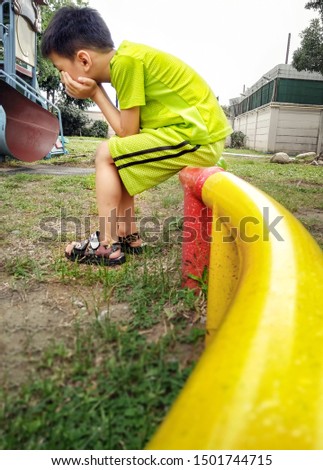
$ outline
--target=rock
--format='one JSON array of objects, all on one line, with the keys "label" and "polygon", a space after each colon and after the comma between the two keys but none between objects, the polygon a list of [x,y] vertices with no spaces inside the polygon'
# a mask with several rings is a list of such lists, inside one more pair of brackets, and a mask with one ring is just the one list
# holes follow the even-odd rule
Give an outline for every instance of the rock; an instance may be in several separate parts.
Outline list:
[{"label": "rock", "polygon": [[103,310],[99,313],[99,314],[97,318],[100,323],[104,322],[105,321],[109,318],[109,310],[107,309]]},{"label": "rock", "polygon": [[278,163],[285,164],[290,162],[290,158],[287,153],[283,152],[279,152],[275,154],[274,154],[270,160],[271,163]]},{"label": "rock", "polygon": [[316,157],[316,152],[306,152],[308,153],[303,153],[296,155],[295,159],[305,162],[312,162]]},{"label": "rock", "polygon": [[323,166],[323,153],[322,151],[319,155],[315,156],[315,158],[313,160],[305,162],[307,163],[314,166]]},{"label": "rock", "polygon": [[83,301],[77,300],[75,300],[72,302],[74,306],[81,309],[85,307],[85,303]]},{"label": "rock", "polygon": [[308,164],[315,166],[323,166],[323,160],[320,160],[316,159],[314,160],[310,163]]}]

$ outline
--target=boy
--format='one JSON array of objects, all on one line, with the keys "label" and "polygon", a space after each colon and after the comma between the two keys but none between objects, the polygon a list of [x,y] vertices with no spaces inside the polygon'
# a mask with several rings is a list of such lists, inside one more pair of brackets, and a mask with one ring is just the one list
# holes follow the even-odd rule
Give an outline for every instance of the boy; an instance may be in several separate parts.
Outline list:
[{"label": "boy", "polygon": [[[43,56],[49,58],[61,74],[61,79],[69,96],[80,99],[91,98],[100,109],[115,132],[116,136],[100,144],[96,152],[96,195],[101,229],[84,242],[68,244],[65,256],[74,261],[112,265],[122,264],[125,260],[124,252],[141,253],[141,240],[135,223],[134,204],[134,195],[160,183],[187,166],[209,167],[215,165],[223,150],[225,137],[232,132],[225,116],[210,88],[198,74],[180,60],[170,55],[146,46],[125,41],[115,50],[109,29],[97,11],[87,7],[83,8],[68,6],[57,11],[43,35],[41,48]],[[111,83],[117,94],[120,110],[115,107],[105,92],[102,83]],[[112,216],[113,212],[117,214],[116,221]]]}]

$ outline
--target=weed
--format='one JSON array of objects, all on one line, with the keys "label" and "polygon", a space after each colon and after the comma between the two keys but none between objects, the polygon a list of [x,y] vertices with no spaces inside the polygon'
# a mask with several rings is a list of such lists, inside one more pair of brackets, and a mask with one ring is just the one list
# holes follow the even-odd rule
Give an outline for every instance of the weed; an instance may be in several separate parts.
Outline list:
[{"label": "weed", "polygon": [[190,373],[190,366],[182,370],[177,361],[167,359],[165,352],[165,345],[170,339],[148,344],[144,337],[133,331],[119,331],[117,327],[108,322],[103,325],[92,324],[91,334],[79,334],[74,352],[68,354],[65,348],[56,348],[46,355],[39,373],[48,377],[37,379],[22,388],[15,399],[4,392],[2,397],[3,405],[0,411],[0,448],[8,449],[142,449],[162,419]]},{"label": "weed", "polygon": [[48,266],[45,261],[39,261],[29,257],[25,256],[19,256],[15,258],[7,260],[5,263],[5,268],[7,273],[17,279],[22,278],[32,278],[40,282],[44,279]]},{"label": "weed", "polygon": [[208,269],[205,265],[201,276],[197,276],[192,274],[188,274],[188,277],[191,279],[196,281],[198,286],[201,290],[202,293],[205,298],[207,297],[208,281]]},{"label": "weed", "polygon": [[182,194],[174,193],[176,194],[171,194],[165,195],[162,201],[162,207],[166,209],[173,207],[174,207],[182,201]]}]

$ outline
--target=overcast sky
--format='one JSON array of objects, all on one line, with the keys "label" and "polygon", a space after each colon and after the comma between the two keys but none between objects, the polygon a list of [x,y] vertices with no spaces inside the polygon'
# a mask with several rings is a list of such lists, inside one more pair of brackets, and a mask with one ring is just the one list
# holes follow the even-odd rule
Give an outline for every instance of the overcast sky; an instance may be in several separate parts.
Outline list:
[{"label": "overcast sky", "polygon": [[146,44],[174,54],[186,62],[202,75],[212,88],[222,105],[229,104],[229,99],[239,96],[243,90],[243,86],[250,87],[263,75],[275,66],[285,62],[287,48],[288,34],[291,33],[289,63],[291,63],[293,53],[299,46],[301,39],[299,35],[309,24],[311,19],[319,16],[312,10],[305,10],[306,0],[90,0],[88,5],[99,10],[108,25],[115,43],[116,47],[125,39]]}]

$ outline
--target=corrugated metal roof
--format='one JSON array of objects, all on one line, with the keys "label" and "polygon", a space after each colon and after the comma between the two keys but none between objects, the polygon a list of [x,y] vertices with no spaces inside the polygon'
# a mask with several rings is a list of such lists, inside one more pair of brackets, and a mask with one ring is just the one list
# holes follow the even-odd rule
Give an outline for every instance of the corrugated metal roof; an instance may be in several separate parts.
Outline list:
[{"label": "corrugated metal roof", "polygon": [[323,75],[317,72],[297,71],[292,65],[288,64],[278,64],[273,68],[262,76],[256,83],[249,88],[245,90],[241,96],[237,98],[233,98],[230,100],[230,104],[235,104],[241,101],[252,94],[259,89],[264,85],[270,81],[276,78],[283,78],[303,80],[312,81],[323,81]]}]

